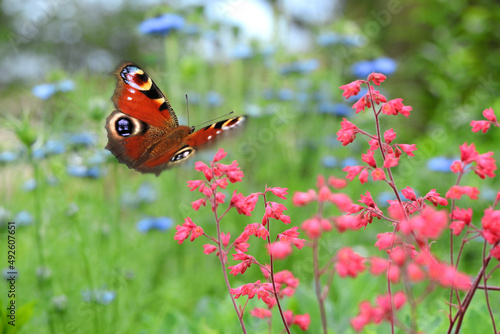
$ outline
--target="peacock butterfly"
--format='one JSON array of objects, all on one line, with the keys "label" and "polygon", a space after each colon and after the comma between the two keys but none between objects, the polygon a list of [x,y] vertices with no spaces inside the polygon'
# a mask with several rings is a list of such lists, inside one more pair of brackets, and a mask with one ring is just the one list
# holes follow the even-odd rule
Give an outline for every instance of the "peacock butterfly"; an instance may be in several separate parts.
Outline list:
[{"label": "peacock butterfly", "polygon": [[119,162],[142,173],[153,173],[158,175],[164,170],[193,156],[197,148],[205,144],[223,132],[237,126],[245,120],[244,116],[231,118],[211,124],[196,131],[194,127],[179,125],[176,115],[170,103],[150,77],[140,68],[132,63],[125,63],[120,66],[116,72],[117,84],[112,100],[116,109],[107,117],[105,127],[107,131],[108,142],[105,148],[112,152]]}]

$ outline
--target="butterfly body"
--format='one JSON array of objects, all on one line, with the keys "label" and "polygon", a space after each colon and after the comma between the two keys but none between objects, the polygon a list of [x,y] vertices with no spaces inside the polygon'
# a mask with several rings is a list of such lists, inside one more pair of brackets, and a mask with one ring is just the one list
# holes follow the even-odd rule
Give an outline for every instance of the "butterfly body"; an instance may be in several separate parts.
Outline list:
[{"label": "butterfly body", "polygon": [[120,162],[142,173],[153,173],[158,175],[164,170],[191,157],[199,146],[203,145],[225,131],[240,124],[245,118],[241,116],[217,122],[196,131],[193,127],[179,125],[176,115],[167,99],[156,85],[146,73],[136,65],[128,63],[122,65],[116,73],[117,81],[117,86],[112,99],[117,110],[112,112],[106,121],[106,129],[108,133],[108,143],[105,148],[110,150]]}]

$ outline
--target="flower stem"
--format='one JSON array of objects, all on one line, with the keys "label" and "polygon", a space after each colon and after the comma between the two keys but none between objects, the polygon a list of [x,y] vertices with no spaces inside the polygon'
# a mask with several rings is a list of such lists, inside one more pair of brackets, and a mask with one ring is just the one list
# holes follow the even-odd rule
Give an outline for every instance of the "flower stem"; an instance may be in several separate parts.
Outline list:
[{"label": "flower stem", "polygon": [[318,241],[317,237],[313,242],[312,248],[313,252],[314,279],[315,283],[316,297],[317,297],[320,310],[323,333],[326,334],[327,332],[327,325],[326,314],[324,304],[324,299],[321,293],[321,287],[319,267],[319,262]]},{"label": "flower stem", "polygon": [[[273,252],[269,252],[270,260],[270,273],[271,281],[275,298],[284,327],[287,333],[290,334],[290,331],[282,310],[277,291],[275,283],[274,274],[274,265],[272,253]],[[270,225],[269,218],[266,218],[266,223],[268,234],[267,239],[268,245],[271,245],[270,236]],[[265,194],[263,194],[264,200],[264,206],[266,209],[267,205],[267,202]]]},{"label": "flower stem", "polygon": [[216,194],[216,190],[213,191],[212,210],[213,210],[216,222],[217,234],[217,241],[219,258],[221,265],[224,278],[226,286],[234,308],[237,314],[240,324],[243,333],[247,333],[243,320],[243,313],[239,311],[234,298],[231,292],[231,288],[227,274],[227,273],[222,245],[220,226],[220,219],[217,214]]}]

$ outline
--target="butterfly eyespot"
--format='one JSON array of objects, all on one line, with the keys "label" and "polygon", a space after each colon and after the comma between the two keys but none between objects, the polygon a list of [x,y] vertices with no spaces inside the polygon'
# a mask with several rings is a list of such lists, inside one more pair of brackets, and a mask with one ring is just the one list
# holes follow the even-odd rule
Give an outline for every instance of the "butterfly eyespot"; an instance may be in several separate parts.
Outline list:
[{"label": "butterfly eyespot", "polygon": [[171,159],[172,162],[175,162],[186,159],[189,155],[191,155],[194,151],[192,148],[188,147],[184,149],[177,152]]},{"label": "butterfly eyespot", "polygon": [[118,134],[123,137],[127,137],[131,135],[134,131],[134,126],[133,122],[129,119],[124,117],[120,117],[115,123],[115,127]]}]

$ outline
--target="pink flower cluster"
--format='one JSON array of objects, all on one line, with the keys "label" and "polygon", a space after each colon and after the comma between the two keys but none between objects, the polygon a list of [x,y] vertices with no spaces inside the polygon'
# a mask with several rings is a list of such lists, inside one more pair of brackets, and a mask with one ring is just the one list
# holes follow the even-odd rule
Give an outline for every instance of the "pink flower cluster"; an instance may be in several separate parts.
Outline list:
[{"label": "pink flower cluster", "polygon": [[[230,295],[237,300],[242,296],[252,299],[256,296],[265,303],[266,308],[255,308],[249,313],[258,318],[270,318],[273,307],[279,305],[280,299],[293,296],[299,282],[290,271],[286,270],[275,273],[273,266],[273,259],[284,259],[292,253],[294,245],[297,249],[303,248],[305,240],[299,238],[298,226],[294,226],[276,235],[275,240],[271,240],[269,226],[272,221],[279,221],[287,225],[291,223],[290,217],[284,213],[287,209],[282,203],[266,200],[270,194],[282,199],[286,199],[287,194],[287,188],[273,187],[266,187],[263,193],[255,193],[245,196],[235,190],[225,211],[220,216],[218,210],[220,205],[226,202],[225,194],[218,190],[225,190],[230,183],[240,182],[244,176],[236,161],[228,165],[218,162],[227,156],[221,148],[216,154],[209,167],[202,162],[195,162],[195,170],[203,173],[204,179],[188,181],[188,187],[192,191],[198,190],[204,197],[191,202],[193,210],[197,210],[209,203],[214,214],[217,226],[217,235],[213,237],[205,234],[202,228],[193,223],[189,217],[185,219],[185,223],[176,227],[177,231],[174,238],[180,244],[189,237],[191,242],[201,236],[207,237],[211,242],[203,246],[203,252],[208,255],[215,252],[221,262]],[[220,226],[222,218],[233,208],[241,215],[251,216],[260,197],[264,198],[265,213],[260,223],[252,223],[247,225],[237,238],[231,241],[231,234],[222,232]],[[228,255],[232,251],[232,259],[239,263],[227,267],[231,275],[242,275],[253,265],[260,266],[266,282],[257,281],[243,285],[237,288],[230,288],[228,279],[225,271]],[[252,237],[261,238],[266,241],[267,249],[270,256],[270,266],[261,264],[254,256],[248,254],[249,242]],[[309,327],[310,319],[308,314],[300,315],[293,315],[292,311],[283,311],[279,306],[280,313],[287,331],[289,325],[296,325],[304,331]],[[247,303],[242,307],[236,310],[243,329],[243,314]]]}]

